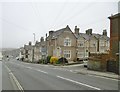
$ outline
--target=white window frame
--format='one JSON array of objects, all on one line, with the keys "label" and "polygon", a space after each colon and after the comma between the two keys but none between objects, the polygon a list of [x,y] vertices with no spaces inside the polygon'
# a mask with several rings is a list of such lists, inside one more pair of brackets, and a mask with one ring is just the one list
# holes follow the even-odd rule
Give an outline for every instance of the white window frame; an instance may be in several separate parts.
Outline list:
[{"label": "white window frame", "polygon": [[71,46],[71,39],[69,38],[65,38],[64,41],[64,46]]},{"label": "white window frame", "polygon": [[85,52],[78,51],[77,55],[78,54],[77,58],[78,57],[79,58],[83,58],[85,53]]},{"label": "white window frame", "polygon": [[102,40],[101,40],[99,45],[101,46],[105,46],[105,42]]},{"label": "white window frame", "polygon": [[[85,41],[84,40],[80,40],[79,38],[78,42],[77,46],[78,44],[78,47],[84,47],[85,43]],[[80,45],[81,44],[83,45]]]},{"label": "white window frame", "polygon": [[[71,50],[64,50],[64,55],[65,58],[68,59],[72,58],[71,57]],[[69,57],[66,57],[65,55],[68,55],[69,53]]]}]

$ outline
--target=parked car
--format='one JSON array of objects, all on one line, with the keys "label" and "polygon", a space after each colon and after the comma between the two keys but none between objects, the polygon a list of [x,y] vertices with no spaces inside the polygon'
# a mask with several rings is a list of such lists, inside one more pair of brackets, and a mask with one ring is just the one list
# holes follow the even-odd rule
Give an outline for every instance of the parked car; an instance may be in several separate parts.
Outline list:
[{"label": "parked car", "polygon": [[16,57],[16,60],[19,60],[19,57]]}]

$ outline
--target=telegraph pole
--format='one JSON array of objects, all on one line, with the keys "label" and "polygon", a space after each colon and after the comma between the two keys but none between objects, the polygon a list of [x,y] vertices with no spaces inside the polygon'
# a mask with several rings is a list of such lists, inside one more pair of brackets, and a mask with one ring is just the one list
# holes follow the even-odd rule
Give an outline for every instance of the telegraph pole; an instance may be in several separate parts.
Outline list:
[{"label": "telegraph pole", "polygon": [[33,63],[34,61],[34,54],[35,42],[35,33],[33,33],[34,39],[33,50],[32,61]]},{"label": "telegraph pole", "polygon": [[46,34],[46,47],[45,45],[46,49],[46,62],[48,62],[47,59],[47,32]]}]

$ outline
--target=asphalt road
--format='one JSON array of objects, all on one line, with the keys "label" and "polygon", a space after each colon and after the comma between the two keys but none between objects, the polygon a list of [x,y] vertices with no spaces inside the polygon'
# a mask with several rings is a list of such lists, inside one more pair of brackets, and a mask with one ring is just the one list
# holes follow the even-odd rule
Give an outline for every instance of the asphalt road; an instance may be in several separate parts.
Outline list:
[{"label": "asphalt road", "polygon": [[0,60],[0,91],[2,91],[2,62]]},{"label": "asphalt road", "polygon": [[2,90],[118,90],[118,80],[109,79],[96,77],[83,74],[77,74],[73,72],[64,70],[65,69],[60,69],[59,67],[55,67],[51,65],[46,65],[34,64],[22,62],[15,60],[11,60],[9,61],[3,61],[2,66]]}]

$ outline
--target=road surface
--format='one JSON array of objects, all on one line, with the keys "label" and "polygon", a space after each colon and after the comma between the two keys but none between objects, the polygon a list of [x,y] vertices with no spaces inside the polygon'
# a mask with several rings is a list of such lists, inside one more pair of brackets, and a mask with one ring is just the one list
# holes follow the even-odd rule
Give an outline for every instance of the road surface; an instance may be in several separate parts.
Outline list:
[{"label": "road surface", "polygon": [[7,61],[3,61],[2,64],[2,90],[118,90],[118,80],[115,79],[103,78],[92,76],[85,74],[79,74],[69,71],[63,70],[65,69],[60,69],[59,67],[55,67],[51,65],[44,65],[28,63],[18,61],[13,59],[14,60]]}]

